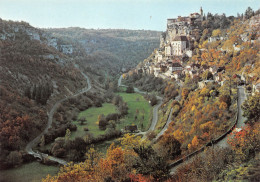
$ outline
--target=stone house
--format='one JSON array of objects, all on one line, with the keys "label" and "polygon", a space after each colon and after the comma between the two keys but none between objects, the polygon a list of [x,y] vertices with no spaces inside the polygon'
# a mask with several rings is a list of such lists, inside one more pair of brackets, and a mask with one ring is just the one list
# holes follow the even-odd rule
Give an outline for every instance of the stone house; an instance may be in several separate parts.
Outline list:
[{"label": "stone house", "polygon": [[252,84],[253,88],[253,95],[256,93],[260,93],[260,79],[259,79],[254,83]]},{"label": "stone house", "polygon": [[200,89],[204,88],[207,84],[212,83],[214,83],[214,80],[204,80],[199,82],[198,81],[198,85]]},{"label": "stone house", "polygon": [[152,70],[155,72],[153,72],[155,76],[155,77],[159,77],[158,76],[161,70],[160,67],[156,67]]},{"label": "stone house", "polygon": [[169,66],[169,70],[172,72],[175,71],[180,71],[178,70],[182,71],[183,69],[182,65],[179,63],[173,63]]},{"label": "stone house", "polygon": [[188,40],[186,36],[176,36],[173,41],[172,44],[172,55],[178,56],[182,56],[185,52],[188,46]]},{"label": "stone house", "polygon": [[131,132],[131,133],[139,131],[138,130],[137,125],[127,125],[129,126],[125,126],[125,131],[127,132]]},{"label": "stone house", "polygon": [[172,56],[172,49],[171,44],[169,44],[165,46],[165,56],[167,57],[168,55],[168,57]]},{"label": "stone house", "polygon": [[164,59],[163,58],[162,54],[158,54],[157,59],[158,62],[160,62]]},{"label": "stone house", "polygon": [[192,70],[199,70],[200,68],[200,64],[195,64],[195,63],[191,65],[190,65]]},{"label": "stone house", "polygon": [[221,81],[224,81],[226,79],[224,78],[222,73],[216,73],[214,76],[214,80],[219,84],[221,84]]},{"label": "stone house", "polygon": [[182,74],[182,71],[176,71],[174,72],[173,73],[173,77],[177,80],[185,76]]},{"label": "stone house", "polygon": [[217,73],[218,67],[216,66],[211,66],[209,69],[209,70],[213,75]]},{"label": "stone house", "polygon": [[189,72],[190,76],[192,79],[196,76],[199,76],[199,70],[192,70],[190,71]]},{"label": "stone house", "polygon": [[210,67],[206,65],[202,65],[202,69],[204,72],[208,70],[209,68]]}]

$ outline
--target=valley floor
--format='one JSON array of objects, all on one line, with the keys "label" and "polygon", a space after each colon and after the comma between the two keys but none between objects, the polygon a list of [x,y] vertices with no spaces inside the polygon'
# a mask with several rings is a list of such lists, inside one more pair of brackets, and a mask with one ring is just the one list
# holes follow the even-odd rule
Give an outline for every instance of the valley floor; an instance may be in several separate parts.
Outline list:
[{"label": "valley floor", "polygon": [[41,164],[38,162],[34,162],[26,164],[25,164],[20,167],[12,169],[5,170],[1,170],[0,173],[0,182],[22,182],[20,181],[29,182],[38,182],[43,178],[45,178],[48,174],[52,175],[56,175],[58,173],[59,169],[59,167],[53,166],[49,166]]}]

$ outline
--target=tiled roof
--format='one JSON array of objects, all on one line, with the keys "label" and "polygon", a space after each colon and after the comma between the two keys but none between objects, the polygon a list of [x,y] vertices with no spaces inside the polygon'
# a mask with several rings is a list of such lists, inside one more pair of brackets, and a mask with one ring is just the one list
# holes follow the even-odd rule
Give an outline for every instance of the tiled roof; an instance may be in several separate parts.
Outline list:
[{"label": "tiled roof", "polygon": [[182,67],[182,65],[178,63],[172,63],[172,67]]},{"label": "tiled roof", "polygon": [[186,36],[176,36],[173,41],[188,41],[188,40]]}]

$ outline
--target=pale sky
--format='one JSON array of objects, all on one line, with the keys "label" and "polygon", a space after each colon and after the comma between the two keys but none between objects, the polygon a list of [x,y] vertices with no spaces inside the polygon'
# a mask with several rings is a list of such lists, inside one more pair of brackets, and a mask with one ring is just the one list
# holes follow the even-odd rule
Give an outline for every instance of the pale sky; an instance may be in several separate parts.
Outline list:
[{"label": "pale sky", "polygon": [[200,6],[202,6],[205,14],[208,12],[221,14],[224,13],[228,16],[231,15],[237,15],[237,13],[244,13],[249,5],[254,10],[260,9],[260,0],[0,0],[0,18],[6,20],[25,21],[38,28],[76,27],[91,28],[105,28],[134,29],[157,30],[164,31],[166,28],[166,22],[167,18],[174,18],[179,15],[186,16],[193,12],[199,12]]}]

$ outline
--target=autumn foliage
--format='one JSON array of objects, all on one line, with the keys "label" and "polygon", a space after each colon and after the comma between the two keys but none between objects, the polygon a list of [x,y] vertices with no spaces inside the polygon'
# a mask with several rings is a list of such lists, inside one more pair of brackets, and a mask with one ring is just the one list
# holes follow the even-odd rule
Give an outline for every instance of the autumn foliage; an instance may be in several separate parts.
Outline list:
[{"label": "autumn foliage", "polygon": [[228,142],[231,147],[235,152],[236,153],[236,157],[242,160],[248,159],[250,157],[255,156],[256,153],[260,151],[260,123],[258,122],[253,125],[246,125],[243,127],[242,127],[240,131],[234,130],[229,137]]},{"label": "autumn foliage", "polygon": [[99,182],[110,180],[115,181],[119,181],[130,180],[138,182],[144,181],[148,181],[150,179],[140,174],[136,174],[135,170],[133,170],[133,165],[137,157],[137,155],[134,151],[132,147],[133,145],[138,146],[139,144],[140,138],[132,135],[127,134],[121,139],[122,146],[117,146],[112,143],[107,152],[106,156],[103,156],[99,153],[92,147],[88,151],[86,154],[86,158],[85,162],[83,162],[76,164],[70,163],[66,166],[63,166],[57,176],[52,177],[48,175],[42,182],[60,182],[65,181],[63,182],[72,181],[101,181]]}]

